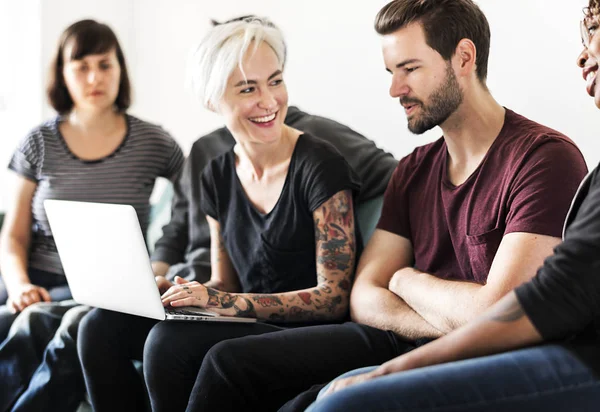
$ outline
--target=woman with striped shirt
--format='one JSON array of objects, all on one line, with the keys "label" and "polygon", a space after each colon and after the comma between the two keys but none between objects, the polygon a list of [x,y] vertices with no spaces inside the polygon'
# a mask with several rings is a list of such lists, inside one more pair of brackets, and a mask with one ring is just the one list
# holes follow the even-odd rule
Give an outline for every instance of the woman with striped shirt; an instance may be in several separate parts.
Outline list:
[{"label": "woman with striped shirt", "polygon": [[[127,114],[131,99],[131,89],[123,52],[113,31],[107,26],[92,20],[83,20],[73,24],[63,32],[51,69],[47,95],[58,116],[33,129],[19,144],[8,167],[16,173],[13,196],[7,212],[0,240],[0,303],[7,303],[0,310],[0,338],[4,338],[16,314],[23,312],[16,320],[7,339],[0,346],[0,380],[3,390],[0,399],[0,411],[13,405],[18,410],[43,410],[33,404],[34,398],[46,402],[42,407],[57,410],[56,405],[49,405],[39,393],[44,391],[34,383],[28,383],[42,358],[32,347],[46,347],[44,362],[57,356],[51,345],[63,338],[65,328],[69,336],[76,333],[78,322],[87,309],[68,304],[44,303],[68,300],[71,296],[43,206],[44,199],[55,199],[130,204],[136,209],[144,234],[147,228],[150,208],[149,200],[156,177],[177,178],[183,162],[183,153],[173,138],[162,128]],[[79,371],[75,346],[72,341],[72,362]],[[71,392],[75,389],[61,382]],[[50,388],[51,379],[44,384]],[[31,322],[37,322],[34,330]]]}]

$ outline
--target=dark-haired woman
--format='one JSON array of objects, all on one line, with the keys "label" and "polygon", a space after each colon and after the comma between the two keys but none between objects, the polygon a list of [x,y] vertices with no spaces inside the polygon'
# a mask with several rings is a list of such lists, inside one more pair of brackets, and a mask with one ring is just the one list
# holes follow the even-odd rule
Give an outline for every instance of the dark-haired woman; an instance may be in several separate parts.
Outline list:
[{"label": "dark-haired woman", "polygon": [[115,34],[107,25],[91,20],[82,20],[71,25],[62,34],[51,66],[47,95],[58,116],[34,128],[19,144],[8,166],[15,173],[13,199],[9,205],[0,240],[0,267],[3,281],[0,286],[0,303],[6,302],[0,314],[0,337],[4,338],[15,315],[19,314],[5,340],[0,345],[0,410],[75,410],[83,393],[83,383],[74,343],[79,320],[89,309],[69,303],[70,293],[43,206],[44,199],[56,199],[129,204],[135,207],[144,233],[147,227],[150,207],[149,200],[156,178],[160,176],[173,179],[179,174],[183,161],[183,153],[173,138],[160,127],[126,114],[131,101],[131,89],[123,53]]}]

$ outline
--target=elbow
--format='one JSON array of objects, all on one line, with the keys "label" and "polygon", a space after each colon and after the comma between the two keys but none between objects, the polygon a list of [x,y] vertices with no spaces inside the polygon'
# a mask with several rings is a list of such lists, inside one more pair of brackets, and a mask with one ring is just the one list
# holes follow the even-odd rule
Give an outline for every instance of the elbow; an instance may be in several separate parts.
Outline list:
[{"label": "elbow", "polygon": [[328,321],[340,321],[345,319],[348,317],[349,307],[349,302],[350,298],[348,293],[341,293],[331,298],[332,307],[327,316]]},{"label": "elbow", "polygon": [[369,300],[365,294],[358,292],[355,287],[350,295],[349,304],[349,312],[350,318],[353,322],[360,323],[369,323],[369,314],[367,308],[371,307],[369,306]]}]

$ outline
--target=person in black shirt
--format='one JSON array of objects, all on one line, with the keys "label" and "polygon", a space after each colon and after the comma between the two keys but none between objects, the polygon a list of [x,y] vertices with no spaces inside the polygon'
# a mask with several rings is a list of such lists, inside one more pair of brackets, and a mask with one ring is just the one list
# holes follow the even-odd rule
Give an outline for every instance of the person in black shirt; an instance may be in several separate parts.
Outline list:
[{"label": "person in black shirt", "polygon": [[194,397],[194,378],[207,351],[214,345],[226,339],[281,330],[283,325],[297,326],[312,323],[338,322],[346,319],[359,239],[355,233],[354,196],[360,188],[359,180],[345,159],[331,144],[284,124],[288,97],[282,75],[285,59],[285,46],[279,30],[267,20],[249,16],[215,26],[201,43],[194,56],[192,85],[206,107],[222,115],[235,141],[233,148],[210,162],[202,172],[200,184],[200,209],[207,215],[211,241],[211,279],[205,283],[175,278],[176,285],[157,279],[165,307],[200,306],[227,315],[254,317],[262,321],[255,324],[162,322],[96,309],[86,317],[80,329],[79,352],[92,405],[95,410],[137,410],[143,405],[142,388],[134,376],[129,359],[143,357],[145,378],[153,410],[185,410],[190,398]]},{"label": "person in black shirt", "polygon": [[[600,314],[600,165],[583,180],[573,201],[564,226],[563,241],[546,260],[533,279],[513,290],[477,319],[437,340],[375,368],[366,368],[345,374],[322,391],[317,401],[306,410],[311,412],[392,410],[397,411],[511,411],[568,411],[588,412],[600,410],[600,338],[598,331]],[[596,79],[600,60],[600,37],[596,32],[600,22],[600,0],[590,0],[581,23],[581,32],[584,49],[576,60],[587,82],[586,90],[600,109],[600,84]]]}]

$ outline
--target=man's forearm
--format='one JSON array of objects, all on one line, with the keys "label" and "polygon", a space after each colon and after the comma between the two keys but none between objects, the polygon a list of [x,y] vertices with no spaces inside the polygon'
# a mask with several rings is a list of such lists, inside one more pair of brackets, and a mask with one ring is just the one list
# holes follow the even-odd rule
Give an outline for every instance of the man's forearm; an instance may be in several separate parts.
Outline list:
[{"label": "man's forearm", "polygon": [[515,293],[511,292],[497,303],[479,318],[439,339],[415,350],[407,354],[394,359],[380,366],[376,372],[376,376],[443,363],[498,353],[522,347],[540,342],[542,338],[527,317],[517,299]]},{"label": "man's forearm", "polygon": [[443,335],[443,333],[431,325],[412,309],[401,299],[389,290],[379,287],[370,285],[368,286],[361,286],[353,292],[350,306],[352,319],[356,322],[368,325],[383,330],[390,330],[398,335],[410,340],[415,340],[419,338],[436,338]]},{"label": "man's forearm", "polygon": [[427,322],[440,331],[447,333],[463,325],[473,318],[482,313],[486,308],[479,296],[482,291],[482,286],[476,283],[441,279],[429,274],[410,268],[406,268],[397,272],[390,283],[390,290],[397,295],[413,310]]}]

